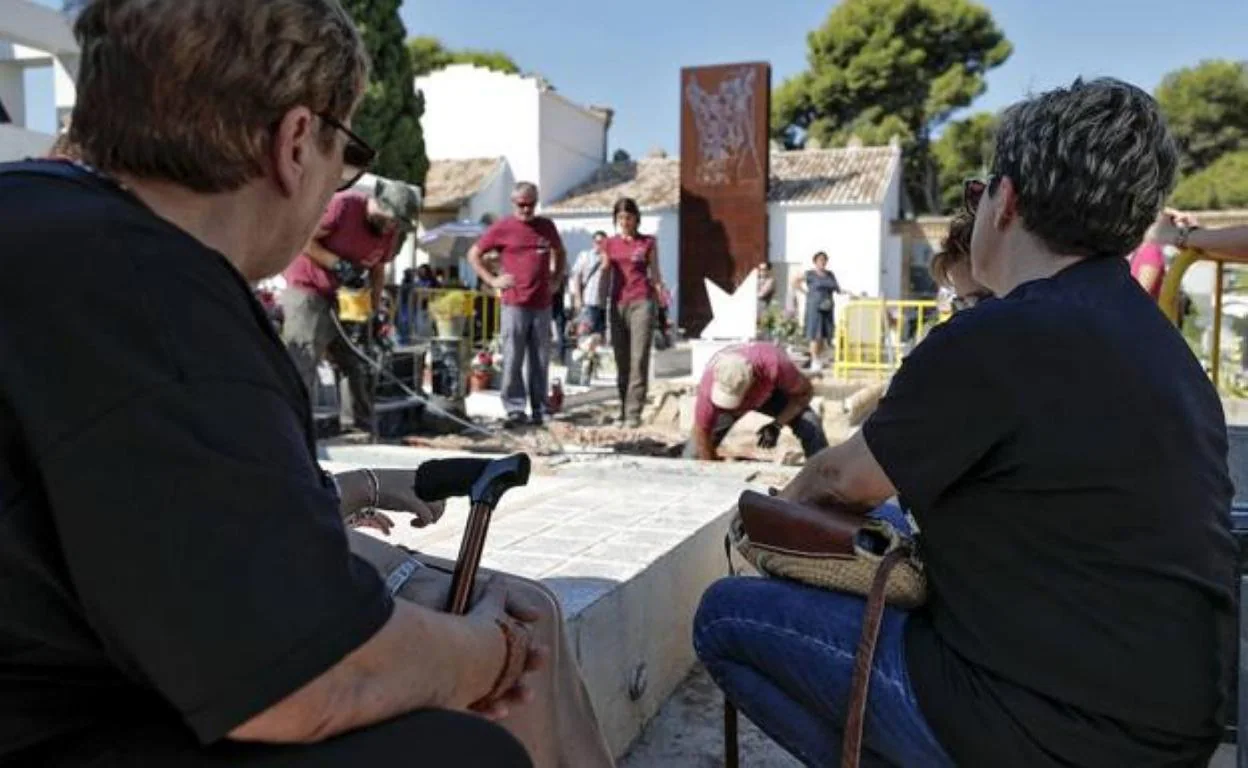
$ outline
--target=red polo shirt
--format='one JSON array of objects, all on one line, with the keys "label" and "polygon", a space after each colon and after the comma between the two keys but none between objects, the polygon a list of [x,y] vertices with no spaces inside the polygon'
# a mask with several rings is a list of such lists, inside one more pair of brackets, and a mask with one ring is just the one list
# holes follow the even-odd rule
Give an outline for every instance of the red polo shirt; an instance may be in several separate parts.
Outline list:
[{"label": "red polo shirt", "polygon": [[[394,257],[398,231],[395,227],[384,233],[378,233],[367,220],[367,196],[347,190],[334,196],[320,222],[319,229],[328,233],[317,240],[321,245],[341,258],[366,268],[391,261]],[[337,278],[318,264],[305,252],[300,254],[284,273],[288,286],[316,293],[328,298],[333,296],[338,286]]]},{"label": "red polo shirt", "polygon": [[[754,410],[768,401],[776,390],[788,393],[795,392],[801,387],[804,377],[784,351],[771,342],[755,342],[729,347],[720,351],[716,356],[730,353],[740,355],[749,363],[753,372],[752,384],[737,409],[727,412],[738,417]],[[707,365],[702,375],[697,391],[693,424],[707,431],[713,430],[720,410],[711,402],[711,392],[714,382],[714,371],[715,357]]]},{"label": "red polo shirt", "polygon": [[649,264],[648,257],[655,245],[655,237],[640,234],[629,240],[620,235],[609,237],[605,243],[605,250],[609,258],[612,270],[612,298],[616,306],[621,307],[634,303],[649,300],[651,296],[651,288],[648,268]]},{"label": "red polo shirt", "polygon": [[496,251],[500,253],[502,272],[514,277],[515,285],[502,293],[502,304],[530,309],[549,309],[552,303],[551,284],[551,259],[554,248],[564,248],[559,233],[553,222],[545,217],[536,217],[526,222],[510,216],[493,224],[476,243],[481,254]]}]

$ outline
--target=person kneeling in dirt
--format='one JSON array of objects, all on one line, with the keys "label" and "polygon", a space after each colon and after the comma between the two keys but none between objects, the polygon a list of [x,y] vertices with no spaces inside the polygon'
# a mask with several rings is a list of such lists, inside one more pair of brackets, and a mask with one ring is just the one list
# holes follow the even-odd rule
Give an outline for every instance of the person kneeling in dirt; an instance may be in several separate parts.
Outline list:
[{"label": "person kneeling in dirt", "polygon": [[[543,664],[527,676],[525,697],[508,700],[503,711],[485,711],[523,744],[536,768],[610,768],[614,763],[596,717],[574,653],[564,629],[563,615],[556,595],[539,582],[483,569],[479,571],[472,601],[475,605],[505,592],[507,611],[523,619],[532,645],[544,649]],[[423,502],[416,495],[414,470],[379,469],[345,471],[334,478],[341,491],[340,513],[346,526],[356,529],[371,528],[388,537],[394,523],[381,509],[413,514],[412,526],[422,528],[441,519],[444,504]],[[356,530],[347,531],[351,552],[374,567],[394,598],[441,612],[449,594],[454,562],[412,551]]]},{"label": "person kneeling in dirt", "polygon": [[717,449],[733,426],[745,413],[755,411],[774,417],[774,421],[758,430],[759,448],[775,448],[782,427],[789,426],[802,443],[804,453],[807,459],[829,445],[819,417],[810,407],[813,391],[811,383],[780,348],[769,342],[754,342],[727,348],[710,361],[698,385],[691,441],[686,445],[685,456],[710,461],[719,460]]}]

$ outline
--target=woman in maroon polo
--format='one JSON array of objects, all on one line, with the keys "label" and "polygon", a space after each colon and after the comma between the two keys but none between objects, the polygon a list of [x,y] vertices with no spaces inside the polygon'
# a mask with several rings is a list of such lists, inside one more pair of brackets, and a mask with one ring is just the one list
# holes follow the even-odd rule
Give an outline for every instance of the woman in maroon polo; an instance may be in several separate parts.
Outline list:
[{"label": "woman in maroon polo", "polygon": [[640,210],[632,198],[621,198],[614,205],[613,213],[617,234],[607,239],[603,251],[603,274],[608,275],[611,293],[610,328],[617,370],[617,383],[622,405],[622,421],[631,427],[639,426],[646,399],[651,349],[652,320],[655,302],[662,285],[655,237],[638,233]]}]

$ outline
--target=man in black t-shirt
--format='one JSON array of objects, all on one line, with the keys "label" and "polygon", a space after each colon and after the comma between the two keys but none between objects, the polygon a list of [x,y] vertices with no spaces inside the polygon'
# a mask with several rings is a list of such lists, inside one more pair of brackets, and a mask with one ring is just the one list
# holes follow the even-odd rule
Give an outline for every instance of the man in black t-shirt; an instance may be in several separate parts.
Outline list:
[{"label": "man in black t-shirt", "polygon": [[541,661],[527,642],[529,624],[494,581],[468,616],[451,616],[393,599],[372,565],[351,554],[339,511],[366,497],[333,483],[317,466],[308,399],[300,377],[248,285],[280,272],[306,242],[333,192],[360,177],[374,153],[347,128],[368,74],[360,35],[336,0],[108,0],[89,4],[75,22],[82,58],[70,140],[83,165],[48,160],[0,167],[0,359],[0,631],[0,764],[388,766],[408,757],[426,765],[530,765],[524,748],[495,723],[526,690],[525,674]]},{"label": "man in black t-shirt", "polygon": [[[976,215],[970,250],[974,277],[1000,298],[958,314],[932,331],[903,364],[879,406],[857,435],[808,463],[783,496],[817,505],[874,504],[896,495],[917,519],[931,589],[926,606],[910,614],[889,611],[877,651],[865,741],[867,750],[901,766],[1204,766],[1218,743],[1235,653],[1235,545],[1230,533],[1226,427],[1218,395],[1184,341],[1132,279],[1122,256],[1138,245],[1174,184],[1176,150],[1155,103],[1146,93],[1116,80],[1096,80],[1043,94],[1008,109],[997,134],[993,171],[986,181],[968,183],[967,205]],[[845,697],[863,603],[859,598],[765,580],[737,580],[715,584],[704,598],[695,623],[695,642],[711,673],[754,721],[806,760],[834,759],[836,746],[825,735],[843,728]],[[817,738],[791,725],[794,721],[822,727]],[[829,616],[856,623],[846,630]]]}]

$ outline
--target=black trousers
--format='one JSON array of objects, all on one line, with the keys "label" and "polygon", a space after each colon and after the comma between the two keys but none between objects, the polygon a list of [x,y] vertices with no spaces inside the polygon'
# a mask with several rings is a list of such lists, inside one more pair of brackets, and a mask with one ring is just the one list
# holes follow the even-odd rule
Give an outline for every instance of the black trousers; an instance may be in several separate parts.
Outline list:
[{"label": "black trousers", "polygon": [[471,715],[441,710],[427,710],[407,714],[386,722],[311,745],[266,745],[225,742],[205,748],[199,747],[191,733],[178,723],[115,732],[77,745],[72,755],[53,760],[42,759],[37,764],[84,768],[120,768],[158,766],[201,768],[224,768],[229,765],[244,768],[354,768],[361,766],[413,767],[476,766],[495,768],[531,768],[532,764],[523,746],[500,726]]}]

